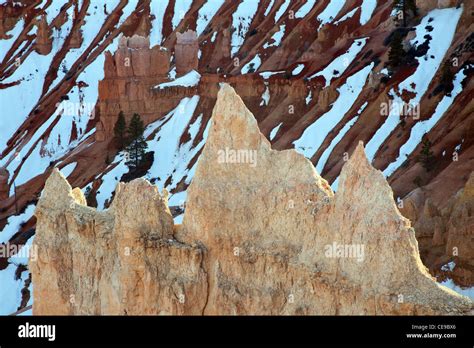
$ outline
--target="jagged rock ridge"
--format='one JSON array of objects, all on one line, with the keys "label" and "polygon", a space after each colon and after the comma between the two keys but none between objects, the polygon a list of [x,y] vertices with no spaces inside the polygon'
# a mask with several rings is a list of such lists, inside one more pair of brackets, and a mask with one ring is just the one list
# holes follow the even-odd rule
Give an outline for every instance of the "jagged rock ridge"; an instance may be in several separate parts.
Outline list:
[{"label": "jagged rock ridge", "polygon": [[436,283],[421,262],[414,231],[408,220],[401,216],[394,202],[392,192],[382,173],[370,165],[360,144],[342,170],[338,191],[335,196],[326,181],[319,176],[311,162],[292,150],[274,151],[259,130],[256,121],[241,99],[229,85],[222,85],[213,113],[211,130],[189,190],[183,225],[174,226],[167,204],[167,193],[159,194],[157,188],[142,179],[119,185],[112,206],[102,213],[86,206],[81,190],[73,189],[56,169],[48,180],[37,208],[37,234],[34,242],[38,249],[39,259],[30,261],[34,287],[34,314],[465,314],[473,310],[472,301]]}]

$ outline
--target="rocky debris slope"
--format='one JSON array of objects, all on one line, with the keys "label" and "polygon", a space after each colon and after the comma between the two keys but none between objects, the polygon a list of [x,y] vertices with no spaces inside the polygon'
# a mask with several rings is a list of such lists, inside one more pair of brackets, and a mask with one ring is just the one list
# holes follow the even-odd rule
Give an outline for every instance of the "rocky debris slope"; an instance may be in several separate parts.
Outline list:
[{"label": "rocky debris slope", "polygon": [[37,207],[37,233],[34,243],[38,249],[38,258],[30,261],[34,293],[34,314],[328,314],[463,314],[472,311],[472,301],[436,283],[421,262],[414,231],[408,220],[401,216],[394,202],[392,191],[381,172],[370,166],[360,143],[342,171],[338,191],[335,196],[326,181],[319,176],[311,162],[293,150],[275,151],[260,132],[255,118],[230,86],[223,85],[213,112],[209,137],[198,163],[194,179],[189,189],[183,225],[174,226],[167,204],[167,191],[160,195],[156,187],[141,179],[118,186],[114,201],[108,210],[101,212],[86,206],[82,191],[72,188],[56,169],[49,178]]},{"label": "rocky debris slope", "polygon": [[[432,272],[442,277],[448,276],[462,286],[469,286],[474,274],[474,173],[472,173],[463,189],[450,199],[440,208],[431,201],[429,188],[420,188],[414,191],[404,200],[406,204],[402,213],[413,221],[420,247],[420,251],[433,267]],[[456,262],[454,267],[446,275],[443,266],[452,261]]]}]

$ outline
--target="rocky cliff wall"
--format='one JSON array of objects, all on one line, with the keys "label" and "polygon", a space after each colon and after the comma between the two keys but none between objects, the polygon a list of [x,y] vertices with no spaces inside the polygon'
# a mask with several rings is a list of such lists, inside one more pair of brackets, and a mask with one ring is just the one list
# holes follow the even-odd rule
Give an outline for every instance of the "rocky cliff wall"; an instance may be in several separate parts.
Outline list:
[{"label": "rocky cliff wall", "polygon": [[34,293],[34,314],[347,314],[472,314],[473,301],[436,283],[421,262],[414,230],[407,219],[401,216],[395,204],[392,191],[381,172],[373,168],[365,157],[363,147],[360,143],[341,172],[338,193],[334,194],[325,180],[319,176],[311,162],[293,150],[275,151],[259,130],[256,120],[233,89],[223,84],[213,113],[210,133],[188,192],[187,204],[183,225],[175,226],[168,208],[166,190],[161,196],[156,187],[141,179],[118,185],[113,205],[103,213],[86,206],[81,190],[72,188],[57,170],[49,178],[37,207],[37,232],[34,243],[38,249],[38,258],[30,261]]},{"label": "rocky cliff wall", "polygon": [[113,128],[118,117],[119,112],[123,111],[126,118],[131,119],[133,113],[139,113],[146,124],[153,122],[157,116],[167,112],[179,102],[178,97],[159,100],[153,97],[151,89],[154,85],[166,81],[168,78],[170,55],[166,48],[158,46],[150,47],[149,38],[135,35],[131,37],[122,36],[119,43],[119,47],[115,53],[106,52],[104,66],[104,79],[99,82],[99,97],[100,131],[98,135],[99,141],[113,136]]}]

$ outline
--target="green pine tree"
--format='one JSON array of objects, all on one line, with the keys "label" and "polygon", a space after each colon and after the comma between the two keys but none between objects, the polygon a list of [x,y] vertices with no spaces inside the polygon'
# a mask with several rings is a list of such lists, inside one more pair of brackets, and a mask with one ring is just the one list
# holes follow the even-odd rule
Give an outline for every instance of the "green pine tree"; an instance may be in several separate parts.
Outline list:
[{"label": "green pine tree", "polygon": [[395,32],[391,41],[390,46],[389,56],[388,63],[391,68],[395,68],[401,65],[403,58],[405,54],[402,41],[403,39],[402,35],[397,31],[398,32]]},{"label": "green pine tree", "polygon": [[114,127],[114,134],[117,139],[119,144],[119,148],[122,149],[126,146],[127,140],[127,129],[125,117],[123,112],[121,111],[120,110],[119,115]]},{"label": "green pine tree", "polygon": [[418,16],[418,10],[416,6],[416,0],[405,0],[407,4],[406,5],[408,10],[412,12],[413,16],[416,17]]},{"label": "green pine tree", "polygon": [[432,151],[431,150],[432,144],[430,140],[425,135],[422,140],[422,148],[419,156],[419,160],[426,171],[431,171],[429,170],[433,169],[435,159]]},{"label": "green pine tree", "polygon": [[129,154],[129,159],[126,163],[130,170],[132,172],[136,171],[143,163],[145,156],[147,148],[147,144],[144,138],[144,125],[139,115],[135,113],[132,118],[129,125],[128,129],[129,143],[126,148],[126,149]]},{"label": "green pine tree", "polygon": [[451,92],[454,86],[453,84],[454,76],[455,76],[452,70],[451,69],[451,65],[448,60],[442,66],[440,82],[442,84],[445,94],[447,94]]}]

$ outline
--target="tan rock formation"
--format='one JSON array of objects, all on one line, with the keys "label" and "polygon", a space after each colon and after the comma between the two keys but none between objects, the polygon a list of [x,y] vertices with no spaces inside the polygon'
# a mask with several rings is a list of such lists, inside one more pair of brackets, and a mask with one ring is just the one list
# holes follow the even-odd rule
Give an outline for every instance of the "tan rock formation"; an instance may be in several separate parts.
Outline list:
[{"label": "tan rock formation", "polygon": [[176,63],[176,71],[178,76],[183,75],[193,70],[198,70],[198,66],[199,62],[198,57],[199,46],[196,31],[188,30],[183,33],[176,33],[175,55]]},{"label": "tan rock formation", "polygon": [[474,275],[474,265],[473,261],[474,257],[474,171],[466,183],[464,188],[448,201],[442,209],[434,205],[423,188],[419,188],[410,193],[404,200],[404,207],[401,212],[413,222],[422,255],[425,260],[433,265],[432,272],[438,274],[440,266],[451,260],[455,260],[456,266],[450,276],[459,284],[463,286],[472,286]]},{"label": "tan rock formation", "polygon": [[82,192],[72,189],[61,174],[55,172],[48,180],[37,208],[37,235],[34,242],[38,249],[38,261],[30,260],[34,286],[34,314],[149,314],[154,313],[185,314],[462,314],[472,311],[473,301],[435,283],[421,262],[414,233],[409,221],[401,216],[394,202],[392,192],[382,173],[369,165],[361,143],[341,172],[338,192],[335,196],[326,181],[319,176],[311,162],[293,150],[275,151],[260,132],[253,116],[230,86],[223,85],[213,112],[211,130],[190,187],[183,225],[174,228],[165,197],[160,196],[156,188],[142,179],[119,185],[111,209],[101,212],[85,207]]},{"label": "tan rock formation", "polygon": [[442,212],[447,221],[446,226],[446,254],[451,255],[456,257],[456,266],[453,271],[452,277],[460,284],[466,286],[471,286],[474,278],[474,171],[470,177],[465,186],[455,197],[453,197],[448,205]]},{"label": "tan rock formation", "polygon": [[[79,189],[72,190],[62,175],[56,169],[48,180],[36,212],[39,219],[35,244],[39,248],[38,259],[30,261],[30,267],[35,279],[34,295],[35,299],[34,314],[180,314],[189,313],[198,314],[205,301],[200,295],[206,293],[206,279],[200,266],[203,252],[198,248],[186,246],[173,239],[173,221],[167,205],[167,200],[159,194],[158,189],[144,180],[137,180],[127,185],[118,185],[114,202],[108,211],[100,212],[85,205],[85,198]],[[183,302],[181,294],[187,294]]]}]

